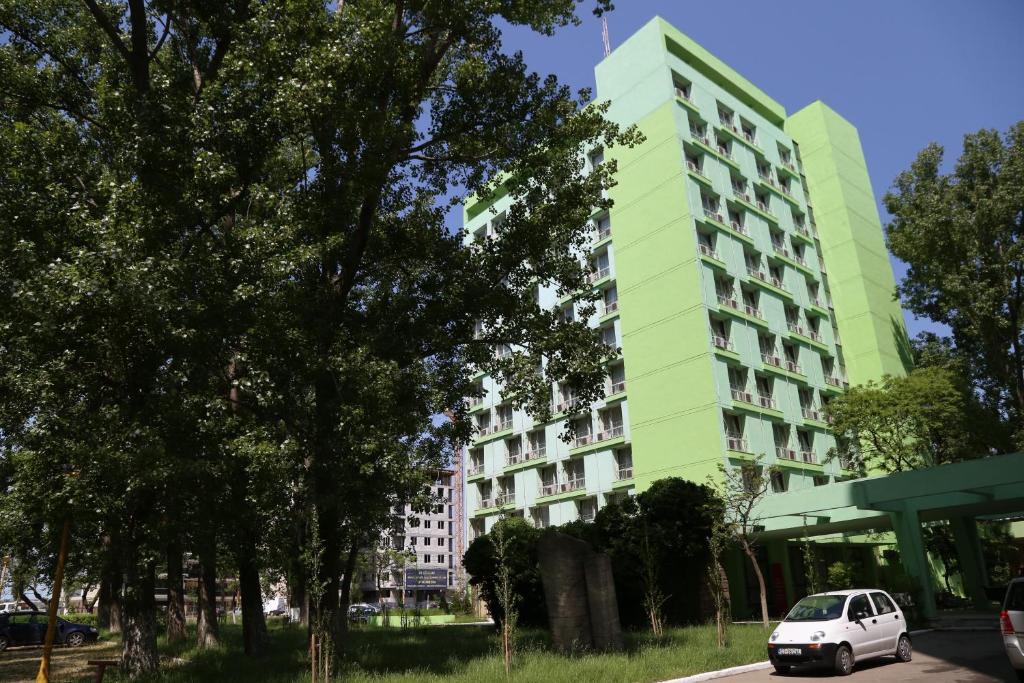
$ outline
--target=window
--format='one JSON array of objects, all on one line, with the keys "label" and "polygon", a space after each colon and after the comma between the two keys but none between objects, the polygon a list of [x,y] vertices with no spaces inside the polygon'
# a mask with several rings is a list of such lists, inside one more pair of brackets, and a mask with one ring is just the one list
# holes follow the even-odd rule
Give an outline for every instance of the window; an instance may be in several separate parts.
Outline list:
[{"label": "window", "polygon": [[730,209],[728,213],[730,225],[734,230],[746,235],[746,231],[744,223],[744,214],[736,210]]},{"label": "window", "polygon": [[617,290],[614,286],[608,288],[603,291],[603,302],[605,313],[610,313],[618,310]]},{"label": "window", "polygon": [[703,175],[703,156],[695,153],[687,152],[686,157],[687,167],[692,171],[701,175]]},{"label": "window", "polygon": [[764,375],[756,375],[755,380],[760,406],[767,408],[775,408],[775,403],[773,397],[773,379]]},{"label": "window", "polygon": [[723,424],[726,435],[728,449],[733,451],[746,452],[746,443],[743,434],[743,419],[736,415],[727,413],[723,415]]},{"label": "window", "polygon": [[897,610],[895,606],[888,596],[880,592],[874,592],[870,594],[873,601],[878,615],[894,613]]},{"label": "window", "polygon": [[624,365],[620,363],[610,367],[609,374],[609,395],[613,395],[625,391],[626,385],[625,380]]},{"label": "window", "polygon": [[531,510],[531,519],[534,526],[541,529],[546,528],[550,525],[550,516],[549,509],[546,505],[540,507],[536,507]]},{"label": "window", "polygon": [[428,529],[432,528],[432,524],[431,520],[427,519],[423,521],[423,528]]},{"label": "window", "polygon": [[741,119],[741,130],[745,140],[752,144],[756,144],[756,129],[753,124],[745,120]]},{"label": "window", "polygon": [[734,115],[732,111],[725,106],[719,103],[717,108],[719,120],[721,124],[731,129],[734,129],[733,117]]},{"label": "window", "polygon": [[606,440],[621,437],[623,434],[623,425],[622,410],[620,406],[616,406],[599,412],[599,418],[601,431],[598,435],[598,440]]},{"label": "window", "polygon": [[732,350],[732,344],[729,333],[729,327],[725,321],[715,318],[710,318],[709,320],[713,344],[718,348],[728,350]]},{"label": "window", "polygon": [[780,493],[787,491],[787,475],[785,473],[778,471],[773,471],[771,475],[771,487],[773,492]]},{"label": "window", "polygon": [[599,149],[590,153],[588,157],[590,165],[591,170],[594,170],[601,165],[604,161],[604,153],[603,149]]},{"label": "window", "polygon": [[496,427],[498,431],[508,430],[512,428],[512,419],[513,413],[512,406],[508,405],[501,405],[496,408],[497,423]]},{"label": "window", "polygon": [[631,451],[628,447],[615,452],[616,476],[616,480],[624,480],[633,478],[633,465]]},{"label": "window", "polygon": [[546,450],[545,435],[544,431],[540,430],[528,432],[527,436],[529,452],[533,455],[539,457],[544,455]]},{"label": "window", "polygon": [[676,96],[688,100],[690,100],[692,88],[692,84],[688,81],[677,74],[673,74],[673,85]]},{"label": "window", "polygon": [[829,483],[829,477],[821,475],[814,475],[813,480],[814,486],[820,486],[825,485]]},{"label": "window", "polygon": [[432,556],[428,554],[427,553],[424,557],[423,562],[425,563],[429,563],[431,562],[431,558]]},{"label": "window", "polygon": [[579,514],[580,519],[585,522],[592,522],[596,516],[597,508],[597,504],[596,499],[591,498],[580,501],[578,504]]},{"label": "window", "polygon": [[847,614],[849,620],[854,621],[871,616],[872,613],[870,603],[866,594],[860,594],[853,597],[850,602]]},{"label": "window", "polygon": [[698,239],[698,249],[701,254],[717,259],[718,255],[715,251],[714,236],[708,233],[698,231],[697,235]]},{"label": "window", "polygon": [[564,486],[566,491],[570,491],[585,488],[584,463],[580,460],[571,460],[563,463],[563,467],[565,476],[565,482]]},{"label": "window", "polygon": [[576,436],[572,447],[579,447],[587,445],[594,441],[591,417],[588,413],[588,415],[575,419],[573,423]]},{"label": "window", "polygon": [[597,232],[597,240],[602,240],[611,235],[611,224],[610,215],[606,212],[604,212],[595,219],[595,223]]},{"label": "window", "polygon": [[413,536],[411,536],[410,539],[410,543],[412,546],[416,546],[417,544],[417,537]]}]

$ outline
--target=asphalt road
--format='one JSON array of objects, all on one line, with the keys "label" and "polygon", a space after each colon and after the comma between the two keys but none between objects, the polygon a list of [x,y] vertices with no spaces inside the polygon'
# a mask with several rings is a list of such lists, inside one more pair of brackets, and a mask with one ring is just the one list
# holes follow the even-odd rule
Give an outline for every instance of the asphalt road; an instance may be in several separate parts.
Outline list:
[{"label": "asphalt road", "polygon": [[[912,662],[900,663],[890,657],[858,663],[851,677],[842,680],[869,682],[937,681],[955,683],[999,683],[1016,682],[1016,677],[1007,660],[999,631],[937,631],[921,634],[913,638],[914,649]],[[832,676],[831,672],[801,670],[796,669],[787,676],[779,676],[769,669],[721,679],[727,683],[775,682],[786,680],[813,679]]]}]

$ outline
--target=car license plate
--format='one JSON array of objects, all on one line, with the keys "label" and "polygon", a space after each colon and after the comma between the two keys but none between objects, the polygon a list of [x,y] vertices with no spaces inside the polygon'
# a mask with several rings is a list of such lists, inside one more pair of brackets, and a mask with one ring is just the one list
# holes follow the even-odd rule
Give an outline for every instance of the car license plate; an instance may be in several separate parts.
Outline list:
[{"label": "car license plate", "polygon": [[778,648],[777,653],[780,655],[801,655],[802,653],[801,648]]}]

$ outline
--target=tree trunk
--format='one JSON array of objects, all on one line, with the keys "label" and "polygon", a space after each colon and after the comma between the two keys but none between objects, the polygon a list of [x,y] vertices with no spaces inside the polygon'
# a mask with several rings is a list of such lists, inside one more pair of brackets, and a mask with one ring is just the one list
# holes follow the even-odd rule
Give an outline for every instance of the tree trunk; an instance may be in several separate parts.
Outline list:
[{"label": "tree trunk", "polygon": [[357,544],[353,543],[348,552],[345,562],[342,577],[338,609],[336,614],[335,631],[335,652],[337,657],[343,657],[345,643],[347,639],[348,627],[347,611],[351,601],[351,587],[360,549]]},{"label": "tree trunk", "polygon": [[187,636],[187,631],[185,611],[185,599],[183,583],[183,552],[180,545],[175,541],[168,545],[167,552],[167,587],[168,593],[166,634],[168,643],[175,643],[185,640]]},{"label": "tree trunk", "polygon": [[246,530],[242,532],[243,536],[239,544],[238,557],[239,588],[241,595],[241,603],[243,626],[243,643],[245,653],[250,656],[261,655],[265,651],[268,641],[267,629],[263,611],[263,605],[254,536]]},{"label": "tree trunk", "polygon": [[121,669],[133,679],[143,675],[157,671],[159,664],[157,645],[155,597],[155,565],[151,564],[140,573],[137,569],[130,567],[123,606],[124,614]]},{"label": "tree trunk", "polygon": [[760,601],[763,627],[767,628],[769,625],[769,620],[767,602],[767,592],[765,582],[755,553],[752,547],[747,544],[743,544],[743,548],[749,559],[758,582],[760,597]]},{"label": "tree trunk", "polygon": [[200,575],[198,595],[197,644],[199,649],[213,648],[219,646],[219,629],[217,613],[217,604],[216,545],[212,541],[205,544],[200,551]]},{"label": "tree trunk", "polygon": [[100,587],[98,599],[97,625],[102,628],[107,628],[110,633],[120,633],[122,629],[122,617],[123,577],[120,563],[117,556],[112,537],[105,535],[101,540],[105,557],[101,568]]}]

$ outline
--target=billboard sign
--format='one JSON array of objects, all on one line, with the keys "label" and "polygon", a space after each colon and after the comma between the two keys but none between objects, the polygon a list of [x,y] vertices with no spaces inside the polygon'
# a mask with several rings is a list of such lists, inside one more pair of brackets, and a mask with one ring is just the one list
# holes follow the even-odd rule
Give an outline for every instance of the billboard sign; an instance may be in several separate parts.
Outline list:
[{"label": "billboard sign", "polygon": [[417,567],[405,569],[405,588],[410,590],[421,589],[443,589],[448,587],[448,570],[444,568],[423,568]]}]

